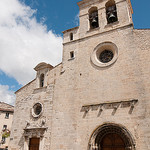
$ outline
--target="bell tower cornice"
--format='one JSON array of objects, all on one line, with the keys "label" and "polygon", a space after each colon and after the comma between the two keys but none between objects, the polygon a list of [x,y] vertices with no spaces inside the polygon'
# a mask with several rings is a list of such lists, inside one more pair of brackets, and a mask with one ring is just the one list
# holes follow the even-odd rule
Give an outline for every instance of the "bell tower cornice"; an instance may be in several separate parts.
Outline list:
[{"label": "bell tower cornice", "polygon": [[100,1],[103,1],[101,0],[83,0],[77,3],[80,8],[83,7],[87,7],[85,6],[91,5]]},{"label": "bell tower cornice", "polygon": [[[80,1],[77,3],[79,7],[85,7],[92,4],[99,2],[101,2],[106,1],[106,2],[110,0],[83,0],[81,1]],[[120,1],[127,1],[129,8],[132,14],[133,14],[133,10],[131,2],[131,0],[116,0],[116,3]]]}]

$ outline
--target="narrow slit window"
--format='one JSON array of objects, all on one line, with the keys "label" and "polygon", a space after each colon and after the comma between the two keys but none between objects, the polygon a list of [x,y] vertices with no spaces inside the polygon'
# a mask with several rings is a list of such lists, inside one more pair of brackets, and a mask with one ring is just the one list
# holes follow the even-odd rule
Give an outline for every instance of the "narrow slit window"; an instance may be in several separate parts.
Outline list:
[{"label": "narrow slit window", "polygon": [[44,74],[41,74],[40,79],[40,87],[44,87]]},{"label": "narrow slit window", "polygon": [[7,125],[3,125],[3,130],[6,130],[7,129]]},{"label": "narrow slit window", "polygon": [[73,38],[73,33],[70,33],[70,39],[72,42]]},{"label": "narrow slit window", "polygon": [[70,53],[70,57],[71,59],[75,57],[74,55],[74,51],[71,51]]},{"label": "narrow slit window", "polygon": [[10,113],[6,112],[5,119],[9,119],[9,114]]}]

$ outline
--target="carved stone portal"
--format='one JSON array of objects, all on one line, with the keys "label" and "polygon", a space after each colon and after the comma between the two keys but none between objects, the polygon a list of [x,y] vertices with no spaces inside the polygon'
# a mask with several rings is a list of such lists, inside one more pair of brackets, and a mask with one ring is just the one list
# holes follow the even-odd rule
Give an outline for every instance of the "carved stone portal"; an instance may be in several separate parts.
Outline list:
[{"label": "carved stone portal", "polygon": [[91,136],[89,143],[88,150],[94,150],[111,149],[119,149],[117,148],[124,150],[135,150],[135,142],[132,136],[126,128],[120,125],[111,123],[107,123],[100,126],[95,130]]}]

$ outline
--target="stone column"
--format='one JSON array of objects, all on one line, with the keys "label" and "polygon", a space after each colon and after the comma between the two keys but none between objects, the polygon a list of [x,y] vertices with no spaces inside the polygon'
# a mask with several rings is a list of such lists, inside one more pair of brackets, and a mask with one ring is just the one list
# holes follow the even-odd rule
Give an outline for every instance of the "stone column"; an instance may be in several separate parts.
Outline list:
[{"label": "stone column", "polygon": [[40,138],[40,143],[39,148],[40,150],[44,150],[44,137],[42,135]]},{"label": "stone column", "polygon": [[24,146],[24,150],[29,150],[29,138],[27,137],[25,137]]}]

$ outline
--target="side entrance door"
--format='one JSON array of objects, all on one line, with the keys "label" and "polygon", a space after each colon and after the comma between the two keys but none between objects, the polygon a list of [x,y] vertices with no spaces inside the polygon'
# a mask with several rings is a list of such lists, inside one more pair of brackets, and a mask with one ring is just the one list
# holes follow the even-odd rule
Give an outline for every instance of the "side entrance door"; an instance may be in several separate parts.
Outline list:
[{"label": "side entrance door", "polygon": [[29,145],[29,150],[39,150],[40,138],[30,138]]}]

